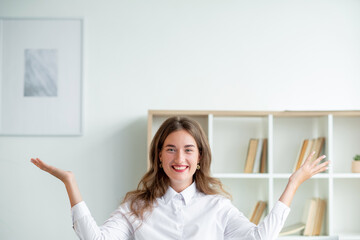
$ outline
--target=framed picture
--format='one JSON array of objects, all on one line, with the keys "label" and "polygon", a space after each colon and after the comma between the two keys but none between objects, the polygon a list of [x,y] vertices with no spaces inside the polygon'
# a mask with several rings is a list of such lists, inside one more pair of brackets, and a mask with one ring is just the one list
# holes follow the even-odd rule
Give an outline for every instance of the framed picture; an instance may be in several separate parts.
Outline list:
[{"label": "framed picture", "polygon": [[34,19],[0,18],[0,135],[82,135],[82,61],[83,19]]}]

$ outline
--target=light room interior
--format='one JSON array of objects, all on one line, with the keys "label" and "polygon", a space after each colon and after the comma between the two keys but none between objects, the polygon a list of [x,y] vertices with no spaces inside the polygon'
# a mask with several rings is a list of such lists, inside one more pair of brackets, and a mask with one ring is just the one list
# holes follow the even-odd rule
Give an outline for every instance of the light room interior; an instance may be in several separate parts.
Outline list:
[{"label": "light room interior", "polygon": [[[4,134],[0,136],[0,239],[8,240],[29,239],[47,240],[78,239],[73,229],[68,198],[63,184],[32,165],[29,159],[37,157],[60,168],[74,172],[85,201],[98,224],[102,224],[119,205],[127,192],[136,188],[140,179],[147,170],[148,130],[148,110],[226,111],[360,111],[360,0],[298,0],[294,1],[196,0],[175,1],[171,0],[108,0],[104,1],[82,0],[45,1],[41,0],[0,0],[0,18],[47,19],[82,19],[81,118],[81,134],[73,136],[65,135],[10,135]],[[335,201],[347,201],[347,194],[354,194],[351,204],[359,204],[360,177],[346,177],[319,179],[317,187],[326,189],[326,195],[344,187],[344,196]],[[353,224],[347,229],[345,224],[340,227],[332,226],[335,232],[329,232],[328,226],[323,229],[324,235],[343,235],[343,239],[351,240],[360,239],[360,232]],[[337,157],[339,173],[350,173],[352,154],[344,147],[346,158]],[[360,114],[350,124],[356,133],[360,132]],[[346,118],[333,119],[334,125],[342,127],[348,124]],[[268,191],[266,183],[254,184],[261,190]],[[341,209],[336,208],[331,219],[341,215]],[[352,140],[360,147],[360,141],[353,136]],[[280,187],[270,190],[280,195]],[[357,214],[348,221],[357,222]],[[296,194],[309,194],[304,189]],[[274,181],[285,183],[286,179],[279,179]],[[239,184],[246,184],[246,180],[240,179]],[[234,198],[243,196],[234,193]],[[340,142],[338,137],[332,144]],[[331,189],[326,188],[330,180]],[[7,59],[1,59],[2,66]],[[352,193],[351,184],[356,190]]]}]

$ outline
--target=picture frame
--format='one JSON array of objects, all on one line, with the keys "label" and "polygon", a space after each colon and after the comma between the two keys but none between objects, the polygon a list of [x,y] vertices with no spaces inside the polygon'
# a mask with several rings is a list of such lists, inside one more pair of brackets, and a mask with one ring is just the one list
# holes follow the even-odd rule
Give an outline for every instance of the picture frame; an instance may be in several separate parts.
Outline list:
[{"label": "picture frame", "polygon": [[82,91],[83,45],[83,19],[10,18],[0,18],[0,135],[39,136],[82,136]]}]

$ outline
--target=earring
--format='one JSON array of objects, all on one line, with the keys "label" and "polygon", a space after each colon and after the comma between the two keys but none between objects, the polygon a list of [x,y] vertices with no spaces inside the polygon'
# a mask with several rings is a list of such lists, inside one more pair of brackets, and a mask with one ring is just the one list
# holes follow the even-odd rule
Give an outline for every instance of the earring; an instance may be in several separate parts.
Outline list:
[{"label": "earring", "polygon": [[159,168],[162,168],[162,163],[160,161]]},{"label": "earring", "polygon": [[200,165],[198,163],[196,169],[199,170],[200,170]]}]

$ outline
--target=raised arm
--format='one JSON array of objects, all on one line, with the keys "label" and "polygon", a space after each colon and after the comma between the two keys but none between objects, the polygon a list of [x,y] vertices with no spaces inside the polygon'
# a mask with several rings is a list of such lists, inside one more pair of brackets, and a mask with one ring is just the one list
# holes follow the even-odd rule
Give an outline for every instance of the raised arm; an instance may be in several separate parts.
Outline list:
[{"label": "raised arm", "polygon": [[66,188],[70,202],[71,206],[72,207],[78,203],[82,201],[82,198],[77,184],[75,179],[75,175],[72,172],[63,170],[47,164],[38,158],[33,158],[32,157],[31,162],[42,170],[54,176],[63,182]]},{"label": "raised arm", "polygon": [[320,164],[319,164],[326,156],[324,155],[320,156],[320,157],[313,161],[311,160],[316,152],[312,152],[308,157],[301,167],[290,176],[288,183],[283,193],[279,199],[279,201],[283,202],[285,204],[290,207],[293,198],[298,188],[302,183],[316,174],[325,171],[328,167],[329,161],[326,161]]},{"label": "raised arm", "polygon": [[100,227],[97,225],[85,203],[86,202],[82,202],[82,198],[73,173],[69,171],[65,171],[45,163],[38,158],[32,158],[31,162],[42,170],[56,177],[64,183],[67,191],[72,209],[73,227],[80,240],[81,239],[87,240],[94,239],[102,240],[109,239],[132,239],[133,231],[132,225],[130,223],[123,215],[120,208],[113,215],[110,219],[109,219]]}]

